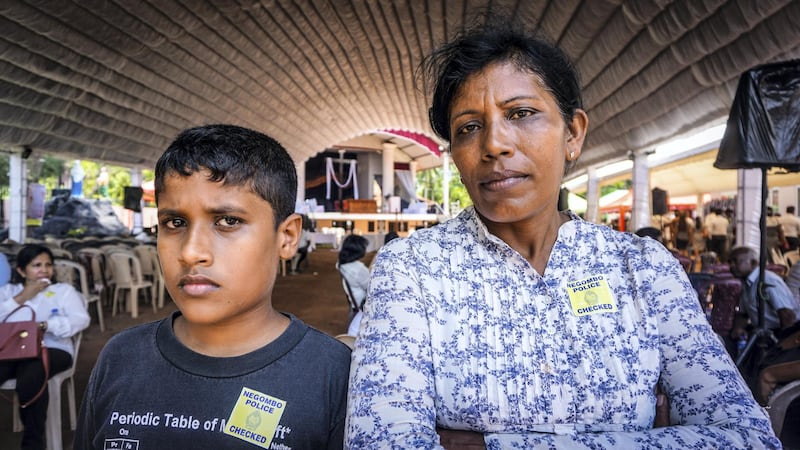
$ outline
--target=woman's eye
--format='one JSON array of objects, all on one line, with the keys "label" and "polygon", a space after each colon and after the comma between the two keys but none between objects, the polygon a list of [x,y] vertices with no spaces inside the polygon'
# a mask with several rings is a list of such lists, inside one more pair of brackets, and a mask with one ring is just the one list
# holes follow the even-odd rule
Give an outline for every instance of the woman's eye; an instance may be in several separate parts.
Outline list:
[{"label": "woman's eye", "polygon": [[220,218],[217,222],[218,225],[225,227],[232,227],[237,225],[241,223],[242,222],[239,218],[230,216],[225,216]]},{"label": "woman's eye", "polygon": [[468,134],[472,132],[473,132],[479,128],[477,124],[471,123],[467,123],[469,124],[464,125],[457,129],[457,134]]},{"label": "woman's eye", "polygon": [[519,119],[533,115],[533,111],[526,109],[522,109],[524,110],[516,110],[511,113],[510,116],[511,119]]}]

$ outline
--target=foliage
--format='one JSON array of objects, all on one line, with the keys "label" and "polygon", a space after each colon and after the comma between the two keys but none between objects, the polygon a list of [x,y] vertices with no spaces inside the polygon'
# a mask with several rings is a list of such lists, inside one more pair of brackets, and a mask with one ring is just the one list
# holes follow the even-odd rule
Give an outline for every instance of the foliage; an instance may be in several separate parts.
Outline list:
[{"label": "foliage", "polygon": [[[48,155],[35,159],[27,160],[28,174],[28,182],[44,184],[48,196],[54,189],[67,188],[71,185],[70,176],[70,170],[73,160],[64,159]],[[124,196],[124,187],[131,185],[130,169],[117,166],[106,166],[109,173],[109,198],[113,204],[122,205]],[[81,160],[80,164],[84,172],[83,187],[83,193],[85,198],[101,198],[97,189],[97,180],[102,164],[93,161]],[[10,167],[8,154],[0,154],[0,198],[8,198],[10,194],[9,188],[10,182],[9,175]],[[153,181],[155,173],[151,170],[142,170],[142,181]]]},{"label": "foliage", "polygon": [[615,183],[608,184],[601,186],[600,191],[600,195],[601,197],[612,192],[619,190],[630,190],[632,187],[632,179],[626,179]]},{"label": "foliage", "polygon": [[[438,167],[420,171],[417,175],[417,184],[416,188],[418,196],[435,202],[442,206],[443,200],[443,182],[444,176],[442,167]],[[449,195],[451,204],[457,203],[459,209],[463,208],[472,204],[466,189],[461,182],[456,166],[450,163],[451,173],[449,188]]]}]

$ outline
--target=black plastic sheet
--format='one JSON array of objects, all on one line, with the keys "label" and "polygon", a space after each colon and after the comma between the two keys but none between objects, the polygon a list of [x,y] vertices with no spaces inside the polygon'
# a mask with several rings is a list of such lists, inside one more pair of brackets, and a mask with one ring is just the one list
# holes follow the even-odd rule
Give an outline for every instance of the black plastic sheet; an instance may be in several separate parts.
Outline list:
[{"label": "black plastic sheet", "polygon": [[758,168],[780,167],[793,172],[800,171],[800,59],[783,62],[761,65],[747,71],[740,78],[736,93],[714,166],[719,169]]}]

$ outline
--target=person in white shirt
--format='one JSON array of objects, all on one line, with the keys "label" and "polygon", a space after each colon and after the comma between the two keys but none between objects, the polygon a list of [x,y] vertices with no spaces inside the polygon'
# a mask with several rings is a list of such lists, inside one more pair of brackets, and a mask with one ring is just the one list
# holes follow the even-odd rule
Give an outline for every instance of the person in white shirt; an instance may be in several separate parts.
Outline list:
[{"label": "person in white shirt", "polygon": [[786,214],[780,217],[780,222],[783,228],[784,236],[788,245],[788,251],[792,251],[797,250],[800,246],[800,218],[794,214],[796,210],[794,206],[788,206],[786,209]]},{"label": "person in white shirt", "polygon": [[705,221],[705,225],[709,239],[707,246],[707,250],[712,251],[716,253],[719,261],[727,261],[728,231],[729,221],[723,214],[719,208],[714,208],[711,213],[707,217]]},{"label": "person in white shirt", "polygon": [[[28,243],[17,252],[16,266],[10,283],[0,287],[0,321],[7,317],[10,322],[31,320],[31,311],[27,308],[16,311],[21,305],[28,305],[35,313],[40,328],[45,331],[44,344],[48,349],[49,377],[67,369],[72,365],[74,349],[71,337],[87,327],[90,322],[83,297],[70,284],[54,282],[53,254],[48,247]],[[0,361],[0,383],[12,378],[16,378],[16,389],[20,402],[20,417],[24,427],[22,449],[45,449],[45,424],[48,405],[48,395],[45,377],[46,372],[41,358],[10,361]],[[39,396],[35,397],[44,384],[46,390]]]}]

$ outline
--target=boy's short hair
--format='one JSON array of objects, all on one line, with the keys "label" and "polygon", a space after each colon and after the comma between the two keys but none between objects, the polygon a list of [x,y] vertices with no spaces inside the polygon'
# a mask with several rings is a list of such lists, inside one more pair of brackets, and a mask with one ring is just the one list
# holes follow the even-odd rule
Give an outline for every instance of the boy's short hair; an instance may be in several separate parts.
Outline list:
[{"label": "boy's short hair", "polygon": [[215,124],[189,128],[179,134],[156,163],[155,172],[155,196],[157,204],[160,193],[165,189],[165,177],[173,173],[186,177],[204,169],[211,171],[209,181],[235,186],[248,186],[257,194],[270,204],[273,209],[276,229],[295,209],[297,190],[297,178],[296,169],[293,161],[283,146],[272,138],[262,133],[235,125]]}]

